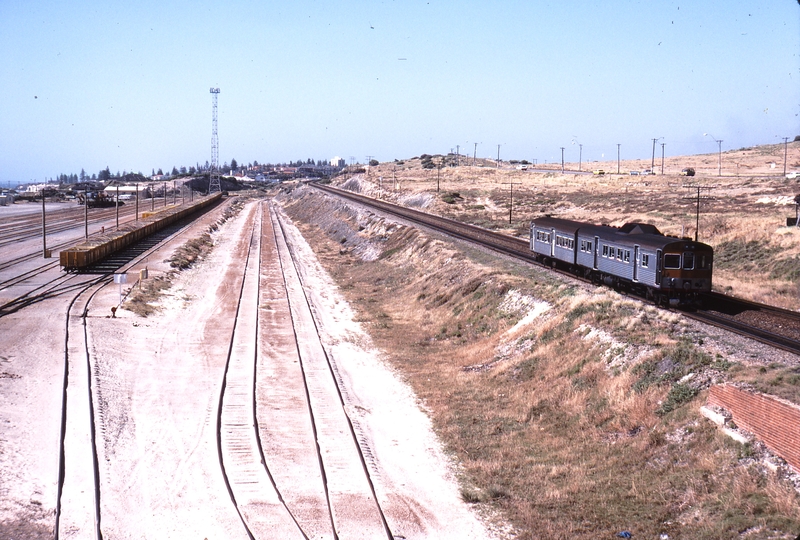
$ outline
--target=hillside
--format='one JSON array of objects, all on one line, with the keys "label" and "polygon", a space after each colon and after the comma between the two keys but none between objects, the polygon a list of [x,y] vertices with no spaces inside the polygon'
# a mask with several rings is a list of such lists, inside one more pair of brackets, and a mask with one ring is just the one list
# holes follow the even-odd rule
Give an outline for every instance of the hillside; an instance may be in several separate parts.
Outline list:
[{"label": "hillside", "polygon": [[[800,501],[790,471],[755,441],[743,445],[723,435],[698,413],[710,385],[730,381],[800,402],[799,359],[624,298],[609,289],[587,286],[384,218],[321,195],[309,188],[285,189],[282,202],[393,367],[414,387],[447,447],[462,468],[462,497],[491,514],[498,511],[514,525],[517,538],[608,538],[625,529],[642,538],[794,538],[800,525]],[[424,170],[418,158],[372,168],[369,173],[334,181],[353,189],[525,237],[529,218],[544,213],[615,224],[636,220],[653,222],[667,233],[694,235],[695,214],[686,180],[713,189],[701,208],[700,238],[717,248],[717,289],[796,307],[797,283],[792,262],[799,250],[800,231],[782,226],[793,213],[797,182],[779,177],[650,176],[646,177],[578,175],[465,166],[441,170],[440,192],[436,191],[437,170]],[[509,183],[514,181],[514,211],[508,226]],[[791,144],[791,156],[800,156],[798,143]],[[758,149],[747,151],[757,160]]]}]

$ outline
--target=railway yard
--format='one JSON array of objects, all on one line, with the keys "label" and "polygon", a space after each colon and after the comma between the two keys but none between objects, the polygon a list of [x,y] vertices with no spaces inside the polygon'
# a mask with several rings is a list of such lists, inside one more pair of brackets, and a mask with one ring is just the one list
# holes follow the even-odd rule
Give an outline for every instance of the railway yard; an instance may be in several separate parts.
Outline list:
[{"label": "railway yard", "polygon": [[[795,538],[800,530],[800,479],[790,463],[728,418],[725,428],[741,439],[731,439],[699,413],[712,388],[724,383],[796,404],[800,399],[796,274],[779,271],[800,252],[800,234],[782,224],[795,206],[777,207],[796,187],[783,180],[700,179],[717,192],[700,223],[715,251],[715,288],[701,309],[683,312],[533,264],[527,250],[526,223],[542,213],[619,225],[634,218],[651,221],[667,233],[689,235],[694,221],[681,180],[667,176],[629,183],[627,178],[463,167],[437,173],[409,160],[332,181],[345,195],[322,185],[286,185],[269,191],[240,193],[89,270],[63,272],[55,259],[42,259],[40,207],[0,215],[0,537],[11,538],[610,538],[625,530],[637,538]],[[48,209],[48,249],[64,249],[84,239],[83,208]],[[116,209],[91,209],[89,235],[116,229]],[[356,193],[393,202],[400,208],[367,206]],[[188,265],[177,264],[176,255],[189,246],[201,246]],[[511,215],[506,183],[518,183]],[[743,251],[764,257],[737,262],[733,252]],[[133,221],[133,207],[122,207],[121,222]],[[761,284],[757,265],[775,270]],[[128,275],[127,284],[113,283],[112,273]]]},{"label": "railway yard", "polygon": [[[52,267],[36,270],[6,287],[3,318],[3,411],[2,440],[3,537],[21,538],[68,538],[109,537],[326,538],[347,538],[456,538],[492,536],[458,495],[453,472],[409,391],[378,363],[366,337],[357,331],[295,232],[266,202],[251,201],[234,217],[220,225],[220,211],[213,210],[189,226],[171,230],[161,243],[125,262],[115,272],[136,276],[142,267],[156,274],[170,268],[163,261],[189,237],[215,228],[215,247],[200,271],[185,272],[164,301],[161,316],[142,319],[123,308],[111,317],[121,292],[106,273],[63,273]],[[28,298],[30,303],[11,302],[11,296]],[[18,254],[34,247],[20,241]]]}]

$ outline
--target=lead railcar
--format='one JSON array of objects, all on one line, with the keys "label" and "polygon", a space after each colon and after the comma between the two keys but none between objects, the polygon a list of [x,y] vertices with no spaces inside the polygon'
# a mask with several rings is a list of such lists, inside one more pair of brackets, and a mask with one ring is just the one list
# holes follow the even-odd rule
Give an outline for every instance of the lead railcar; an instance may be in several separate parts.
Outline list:
[{"label": "lead railcar", "polygon": [[653,225],[641,223],[629,223],[619,227],[592,224],[547,216],[535,219],[530,225],[530,248],[540,262],[564,268],[591,279],[618,288],[631,290],[661,303],[680,304],[696,303],[700,293],[711,291],[713,250],[709,245],[688,239],[664,235]]}]

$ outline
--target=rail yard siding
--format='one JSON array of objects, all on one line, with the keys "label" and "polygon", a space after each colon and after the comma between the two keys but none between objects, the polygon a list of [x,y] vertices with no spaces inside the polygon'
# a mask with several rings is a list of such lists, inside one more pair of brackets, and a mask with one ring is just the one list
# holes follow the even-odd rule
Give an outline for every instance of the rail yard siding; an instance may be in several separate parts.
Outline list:
[{"label": "rail yard siding", "polygon": [[795,470],[800,471],[800,406],[762,394],[743,390],[728,384],[711,386],[707,404],[722,407],[731,413],[734,422],[740,427],[750,432],[763,441],[766,446],[792,466]]}]

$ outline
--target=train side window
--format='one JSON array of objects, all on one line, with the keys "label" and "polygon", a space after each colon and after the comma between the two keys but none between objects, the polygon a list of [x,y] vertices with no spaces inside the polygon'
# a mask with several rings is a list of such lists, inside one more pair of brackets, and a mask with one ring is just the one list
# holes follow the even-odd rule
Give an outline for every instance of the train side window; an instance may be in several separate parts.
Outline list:
[{"label": "train side window", "polygon": [[664,269],[680,269],[680,262],[681,256],[677,254],[664,254]]},{"label": "train side window", "polygon": [[591,241],[587,241],[586,243],[587,245],[587,249],[586,251],[591,253],[592,251],[592,243]]},{"label": "train side window", "polygon": [[695,254],[692,252],[684,252],[683,257],[683,269],[688,270],[694,269],[695,263]]},{"label": "train side window", "polygon": [[617,248],[617,254],[616,258],[619,260],[622,260],[623,258],[623,251],[621,248]]},{"label": "train side window", "polygon": [[649,254],[642,254],[641,266],[644,268],[648,268],[649,266]]},{"label": "train side window", "polygon": [[602,256],[604,257],[608,257],[608,247],[607,245],[603,245]]},{"label": "train side window", "polygon": [[631,253],[630,250],[625,250],[624,255],[624,259],[623,259],[625,263],[629,263],[630,261],[630,257]]}]

